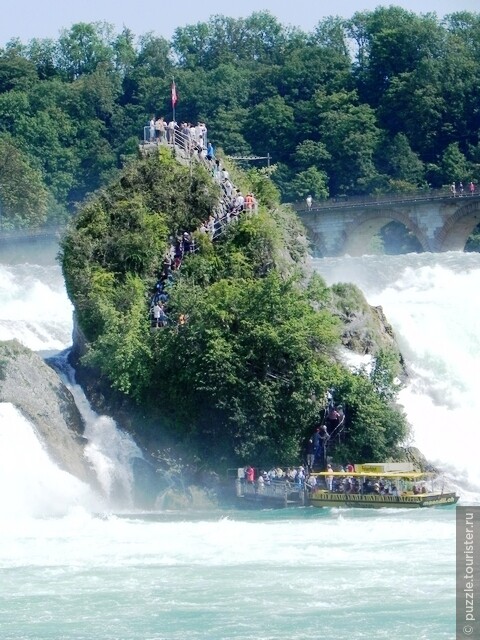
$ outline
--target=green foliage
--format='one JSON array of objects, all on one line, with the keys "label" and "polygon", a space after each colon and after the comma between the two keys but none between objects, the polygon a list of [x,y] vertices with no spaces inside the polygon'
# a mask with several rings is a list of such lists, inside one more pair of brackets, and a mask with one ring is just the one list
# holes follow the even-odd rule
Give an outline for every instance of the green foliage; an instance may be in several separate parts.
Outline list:
[{"label": "green foliage", "polygon": [[315,142],[311,140],[305,140],[296,147],[294,157],[296,166],[301,170],[306,170],[312,166],[318,166],[327,168],[331,156],[327,150],[324,143],[320,142]]},{"label": "green foliage", "polygon": [[363,292],[355,285],[350,283],[340,283],[332,285],[331,289],[334,298],[335,307],[347,317],[360,310],[364,310],[368,307]]},{"label": "green foliage", "polygon": [[398,453],[397,447],[405,440],[408,434],[408,426],[404,414],[397,408],[393,407],[384,395],[378,395],[376,387],[366,374],[349,374],[341,380],[336,388],[336,392],[344,403],[346,412],[346,428],[348,436],[342,447],[336,454],[344,460],[379,461],[391,459]]},{"label": "green foliage", "polygon": [[[281,462],[297,461],[301,440],[319,416],[315,398],[334,385],[347,407],[346,453],[356,460],[377,460],[390,455],[407,430],[404,419],[391,404],[395,396],[395,356],[379,352],[372,373],[351,373],[334,361],[340,328],[333,316],[353,317],[367,308],[362,293],[347,284],[328,288],[318,276],[304,283],[302,269],[307,249],[303,230],[292,212],[279,204],[279,193],[286,201],[379,191],[405,191],[431,181],[432,186],[478,178],[480,159],[478,131],[479,16],[463,12],[439,22],[434,15],[418,16],[397,7],[379,7],[375,11],[358,13],[349,21],[333,17],[320,22],[311,34],[282,26],[269,12],[257,12],[246,18],[212,17],[208,22],[177,29],[171,42],[148,33],[137,40],[127,28],[117,35],[110,25],[79,23],[62,32],[59,39],[10,43],[0,54],[0,192],[3,226],[37,226],[62,215],[84,199],[62,243],[62,258],[67,287],[90,347],[86,359],[115,388],[143,406],[168,414],[177,436],[206,456]],[[170,117],[170,82],[174,74],[178,89],[177,120],[206,122],[218,154],[272,156],[273,167],[242,172],[223,158],[236,185],[255,194],[260,204],[258,215],[243,218],[213,244],[206,235],[196,234],[201,252],[186,259],[174,281],[169,309],[173,323],[169,329],[149,332],[148,300],[171,235],[183,230],[195,231],[221,198],[218,186],[198,163],[179,164],[164,147],[146,158],[135,159],[143,127],[152,115]],[[174,324],[180,313],[189,315],[186,325]]]},{"label": "green foliage", "polygon": [[[164,383],[155,401],[165,403],[172,411],[182,397],[182,410],[188,415],[191,428],[200,422],[202,429],[195,437],[218,443],[216,450],[233,450],[240,460],[253,457],[272,462],[279,459],[294,460],[298,454],[302,434],[315,417],[316,408],[311,401],[312,393],[323,394],[329,367],[327,354],[338,339],[338,327],[329,313],[315,313],[306,296],[291,280],[282,281],[274,271],[265,278],[252,280],[221,280],[201,291],[196,287],[178,285],[173,292],[172,309],[188,313],[189,322],[177,332],[162,332],[157,338],[155,359],[159,364],[155,376],[161,376]],[[207,427],[201,419],[204,411],[210,422]]]},{"label": "green foliage", "polygon": [[248,171],[247,176],[251,186],[250,190],[254,193],[257,200],[260,203],[271,209],[280,204],[280,192],[270,178],[272,168],[257,169],[253,168]]},{"label": "green foliage", "polygon": [[[200,210],[221,196],[200,166],[192,167],[192,172],[163,151],[129,164],[114,183],[90,199],[80,210],[63,242],[62,260],[68,291],[75,304],[78,321],[89,343],[84,363],[95,368],[112,387],[155,414],[169,417],[172,434],[205,461],[218,465],[219,452],[227,465],[255,459],[265,464],[298,462],[304,438],[320,415],[317,399],[323,397],[326,389],[335,385],[350,406],[347,445],[356,460],[382,456],[397,443],[402,431],[387,410],[395,394],[393,356],[380,352],[370,378],[363,372],[353,374],[335,363],[333,353],[340,339],[341,324],[329,309],[333,306],[343,314],[354,313],[367,306],[361,292],[351,285],[337,285],[330,290],[318,274],[305,283],[300,267],[307,251],[299,222],[292,212],[277,204],[271,214],[263,205],[255,215],[244,215],[214,244],[206,233],[194,232],[201,251],[185,259],[170,289],[168,328],[150,331],[148,301],[166,249],[168,233],[181,221],[188,230],[198,226]],[[268,176],[255,170],[242,177],[268,194]],[[367,399],[376,417],[370,426],[364,404]],[[186,323],[178,323],[181,315],[188,317]],[[390,415],[389,426],[382,416]]]},{"label": "green foliage", "polygon": [[374,363],[370,375],[370,379],[379,397],[384,400],[390,401],[394,400],[401,386],[397,376],[401,373],[398,353],[391,350],[381,349],[375,354]]},{"label": "green foliage", "polygon": [[465,247],[465,251],[470,252],[480,252],[480,227],[477,225],[470,237]]},{"label": "green foliage", "polygon": [[42,225],[47,218],[48,193],[39,171],[30,164],[28,156],[18,148],[10,136],[0,136],[0,216],[1,229],[6,230],[21,228],[34,228]]},{"label": "green foliage", "polygon": [[305,199],[309,194],[317,200],[325,199],[328,197],[327,174],[323,171],[321,171],[314,167],[310,167],[304,171],[299,172],[292,181],[290,188],[291,198],[296,201]]},{"label": "green foliage", "polygon": [[149,347],[149,324],[145,306],[144,283],[138,276],[128,275],[123,283],[115,283],[111,275],[103,273],[103,278],[94,278],[92,282],[94,289],[92,300],[102,330],[84,358],[84,363],[96,367],[111,381],[113,388],[140,399],[143,389],[151,384],[152,353]]},{"label": "green foliage", "polygon": [[382,156],[385,167],[385,173],[390,176],[389,184],[392,190],[397,192],[417,189],[425,183],[425,179],[424,166],[417,154],[412,151],[407,138],[404,134],[397,134],[393,140],[383,145],[379,155]]},{"label": "green foliage", "polygon": [[443,155],[442,160],[443,172],[449,182],[455,182],[463,180],[469,174],[468,167],[465,155],[460,150],[458,143],[453,143],[448,146]]}]

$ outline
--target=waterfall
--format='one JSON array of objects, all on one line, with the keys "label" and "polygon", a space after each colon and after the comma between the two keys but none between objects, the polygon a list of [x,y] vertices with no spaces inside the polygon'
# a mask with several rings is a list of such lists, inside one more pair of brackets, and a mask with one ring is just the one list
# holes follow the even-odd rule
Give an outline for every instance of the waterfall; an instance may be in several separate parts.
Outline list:
[{"label": "waterfall", "polygon": [[67,297],[60,268],[55,265],[38,265],[25,263],[18,265],[5,265],[0,263],[0,340],[16,339],[27,347],[35,351],[57,351],[68,345],[71,340],[72,318],[72,306]]},{"label": "waterfall", "polygon": [[90,511],[99,510],[102,501],[90,487],[72,475],[60,469],[50,458],[36,435],[34,426],[10,403],[0,403],[0,511],[3,517],[46,517],[63,515],[76,507],[82,507]]},{"label": "waterfall", "polygon": [[108,497],[110,505],[123,508],[133,508],[134,490],[134,477],[132,464],[135,458],[143,459],[142,452],[128,433],[119,429],[116,423],[111,417],[97,414],[92,408],[82,389],[75,381],[75,372],[68,362],[69,349],[50,359],[74,397],[77,406],[85,422],[85,430],[84,434],[88,441],[85,450],[85,455],[94,469],[103,492]]},{"label": "waterfall", "polygon": [[2,465],[0,509],[17,511],[35,516],[65,513],[70,506],[81,506],[88,510],[131,509],[134,504],[134,482],[133,465],[135,460],[142,459],[142,453],[129,434],[118,429],[114,420],[107,416],[99,416],[92,409],[80,387],[75,384],[74,372],[68,364],[66,358],[72,335],[72,306],[67,296],[61,271],[54,259],[57,246],[42,247],[42,259],[37,265],[31,256],[37,257],[37,246],[33,245],[30,252],[11,253],[6,261],[4,255],[0,256],[0,340],[16,339],[29,348],[49,356],[73,395],[85,422],[85,436],[88,441],[84,452],[96,474],[102,495],[98,495],[83,483],[61,469],[50,459],[35,430],[35,426],[26,420],[12,405],[0,402],[0,431],[1,453],[4,458]]}]

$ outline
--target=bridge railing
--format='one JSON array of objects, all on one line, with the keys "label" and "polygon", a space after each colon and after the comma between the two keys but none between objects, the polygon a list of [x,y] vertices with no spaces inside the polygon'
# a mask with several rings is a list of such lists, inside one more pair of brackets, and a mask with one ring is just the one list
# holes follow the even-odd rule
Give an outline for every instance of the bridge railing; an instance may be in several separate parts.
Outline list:
[{"label": "bridge railing", "polygon": [[449,187],[447,186],[440,189],[422,189],[400,193],[361,195],[356,196],[340,195],[329,199],[312,202],[312,206],[308,207],[305,202],[297,202],[292,205],[298,212],[306,212],[313,210],[329,209],[339,207],[345,208],[363,206],[375,206],[381,204],[421,201],[444,199],[447,197],[456,198],[468,198],[474,196],[479,196],[478,192],[471,193],[466,191],[462,193],[457,191],[454,195]]}]

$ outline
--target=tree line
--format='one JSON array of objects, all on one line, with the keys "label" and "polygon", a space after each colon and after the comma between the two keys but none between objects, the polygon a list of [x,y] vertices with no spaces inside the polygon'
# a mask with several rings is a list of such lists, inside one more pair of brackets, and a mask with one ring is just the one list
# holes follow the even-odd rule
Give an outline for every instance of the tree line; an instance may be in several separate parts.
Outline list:
[{"label": "tree line", "polygon": [[230,155],[272,155],[272,176],[285,202],[312,196],[317,199],[340,195],[403,191],[418,188],[437,188],[455,181],[478,181],[480,170],[480,116],[477,97],[480,80],[480,14],[460,11],[439,20],[435,14],[418,15],[395,6],[355,13],[349,20],[331,16],[319,22],[310,32],[283,25],[269,12],[258,12],[241,19],[215,15],[206,22],[178,28],[170,41],[150,33],[137,37],[126,27],[119,33],[106,23],[79,23],[61,32],[58,39],[11,40],[0,52],[0,220],[3,228],[34,226],[62,220],[91,192],[111,180],[129,157],[136,154],[143,127],[153,114],[171,117],[170,87],[174,75],[178,94],[177,120],[207,122],[211,140]]}]

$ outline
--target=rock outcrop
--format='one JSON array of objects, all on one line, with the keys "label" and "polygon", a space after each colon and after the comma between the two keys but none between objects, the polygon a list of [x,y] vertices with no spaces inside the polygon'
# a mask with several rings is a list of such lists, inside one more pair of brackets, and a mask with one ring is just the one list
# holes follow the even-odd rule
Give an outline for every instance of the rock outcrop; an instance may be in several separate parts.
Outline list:
[{"label": "rock outcrop", "polygon": [[15,341],[0,342],[0,402],[12,403],[34,426],[38,436],[51,458],[64,470],[89,483],[96,483],[95,476],[84,456],[84,423],[72,395],[54,370],[47,365],[40,356]]},{"label": "rock outcrop", "polygon": [[342,324],[342,343],[347,349],[362,355],[374,355],[381,349],[388,349],[398,353],[401,361],[400,351],[392,328],[385,315],[381,306],[373,307],[368,304],[363,293],[354,284],[339,284],[332,287],[332,296],[330,309],[335,316],[339,318]]}]

